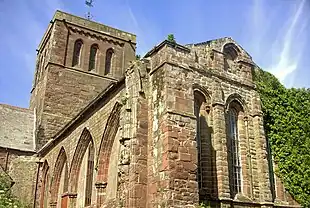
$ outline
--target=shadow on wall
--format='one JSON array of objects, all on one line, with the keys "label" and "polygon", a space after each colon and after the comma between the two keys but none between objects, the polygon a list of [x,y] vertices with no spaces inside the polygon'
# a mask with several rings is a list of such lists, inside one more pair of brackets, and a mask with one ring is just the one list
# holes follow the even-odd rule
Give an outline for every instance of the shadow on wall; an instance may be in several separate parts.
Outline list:
[{"label": "shadow on wall", "polygon": [[207,117],[201,114],[200,118],[200,130],[201,150],[198,154],[200,159],[199,166],[200,166],[198,170],[201,172],[197,174],[201,177],[197,180],[200,181],[199,201],[217,200],[218,196],[217,178],[216,157],[216,153],[213,146],[212,141],[212,136],[213,130],[208,123]]}]

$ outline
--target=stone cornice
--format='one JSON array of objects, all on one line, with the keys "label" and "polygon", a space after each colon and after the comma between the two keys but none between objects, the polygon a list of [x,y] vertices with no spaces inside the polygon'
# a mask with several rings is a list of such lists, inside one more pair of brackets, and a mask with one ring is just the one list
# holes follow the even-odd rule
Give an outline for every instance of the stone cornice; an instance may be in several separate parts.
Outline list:
[{"label": "stone cornice", "polygon": [[256,65],[252,62],[250,62],[244,59],[240,59],[236,61],[238,62],[236,63],[240,63],[251,66],[251,67]]},{"label": "stone cornice", "polygon": [[67,197],[71,198],[77,198],[77,193],[71,193],[67,192],[63,194],[62,193],[62,198],[65,197],[69,196]]},{"label": "stone cornice", "polygon": [[196,116],[193,114],[186,113],[182,112],[179,112],[175,110],[171,110],[169,109],[165,111],[164,112],[163,114],[167,113],[168,114],[176,115],[184,117],[187,117],[192,119],[196,119]]},{"label": "stone cornice", "polygon": [[107,34],[112,37],[114,37],[125,41],[136,42],[136,35],[132,33],[131,33],[108,26],[104,24],[87,19],[71,14],[61,11],[57,10],[54,15],[52,19],[52,21],[61,21],[65,20],[67,22],[71,24],[73,24],[79,27],[85,28],[93,31],[100,32]]},{"label": "stone cornice", "polygon": [[73,26],[69,25],[68,26],[68,27],[71,32],[78,33],[85,36],[95,38],[99,40],[105,41],[111,43],[115,44],[113,45],[118,45],[122,47],[124,46],[124,42],[123,41],[113,40],[112,38],[108,38],[109,34],[102,33],[102,35],[97,34],[95,34],[99,32],[90,31],[89,29],[81,29],[80,26],[78,27]]},{"label": "stone cornice", "polygon": [[99,182],[101,181],[95,183],[95,187],[98,189],[103,189],[107,187],[107,182]]},{"label": "stone cornice", "polygon": [[167,40],[165,40],[156,46],[145,55],[144,58],[146,58],[152,55],[157,52],[162,48],[165,46],[168,46],[176,49],[181,50],[185,52],[190,53],[191,50],[188,48],[184,46],[177,43],[172,42]]},{"label": "stone cornice", "polygon": [[216,73],[212,72],[209,70],[207,70],[204,68],[199,69],[199,68],[193,66],[189,66],[187,67],[174,62],[169,60],[166,60],[156,66],[155,68],[150,71],[150,75],[151,75],[157,71],[160,68],[166,64],[177,67],[181,68],[188,71],[195,71],[199,73],[200,74],[211,77],[212,76],[219,78],[221,80],[223,80],[236,85],[238,86],[245,87],[251,89],[256,90],[256,88],[254,84],[251,85],[246,83],[242,83],[238,81],[230,79],[226,77]]}]

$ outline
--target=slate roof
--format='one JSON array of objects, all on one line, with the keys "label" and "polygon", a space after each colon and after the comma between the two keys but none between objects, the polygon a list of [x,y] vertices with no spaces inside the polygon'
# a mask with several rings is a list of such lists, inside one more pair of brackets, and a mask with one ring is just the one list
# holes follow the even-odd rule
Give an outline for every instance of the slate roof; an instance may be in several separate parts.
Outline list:
[{"label": "slate roof", "polygon": [[0,104],[0,147],[14,149],[24,151],[34,151],[34,115],[32,110],[8,105],[4,104]]}]

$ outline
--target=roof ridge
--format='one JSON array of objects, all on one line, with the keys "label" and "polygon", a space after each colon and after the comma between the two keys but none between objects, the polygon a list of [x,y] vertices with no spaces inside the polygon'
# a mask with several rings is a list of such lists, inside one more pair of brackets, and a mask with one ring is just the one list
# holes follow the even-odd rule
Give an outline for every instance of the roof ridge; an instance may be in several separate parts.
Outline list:
[{"label": "roof ridge", "polygon": [[1,106],[12,109],[17,110],[32,112],[32,110],[31,109],[17,106],[15,106],[3,103],[0,103],[0,107]]}]

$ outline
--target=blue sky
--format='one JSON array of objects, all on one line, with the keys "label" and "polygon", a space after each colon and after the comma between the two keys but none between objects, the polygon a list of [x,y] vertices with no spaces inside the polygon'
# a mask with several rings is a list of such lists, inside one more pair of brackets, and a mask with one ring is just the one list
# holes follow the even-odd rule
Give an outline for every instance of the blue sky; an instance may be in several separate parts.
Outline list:
[{"label": "blue sky", "polygon": [[[310,0],[240,0],[236,1],[226,0],[158,0],[154,1],[138,0],[94,0],[94,6],[91,10],[94,20],[136,34],[137,38],[137,53],[143,55],[157,44],[166,38],[167,34],[173,33],[178,43],[183,44],[201,42],[222,37],[232,37],[246,50],[250,53],[256,63],[264,69],[274,73],[286,87],[305,87],[310,88],[310,53],[307,46],[310,42]],[[62,10],[80,16],[85,16],[87,9],[83,0],[0,0],[0,102],[23,107],[28,107],[36,57],[36,49],[43,34],[56,9]]]}]

